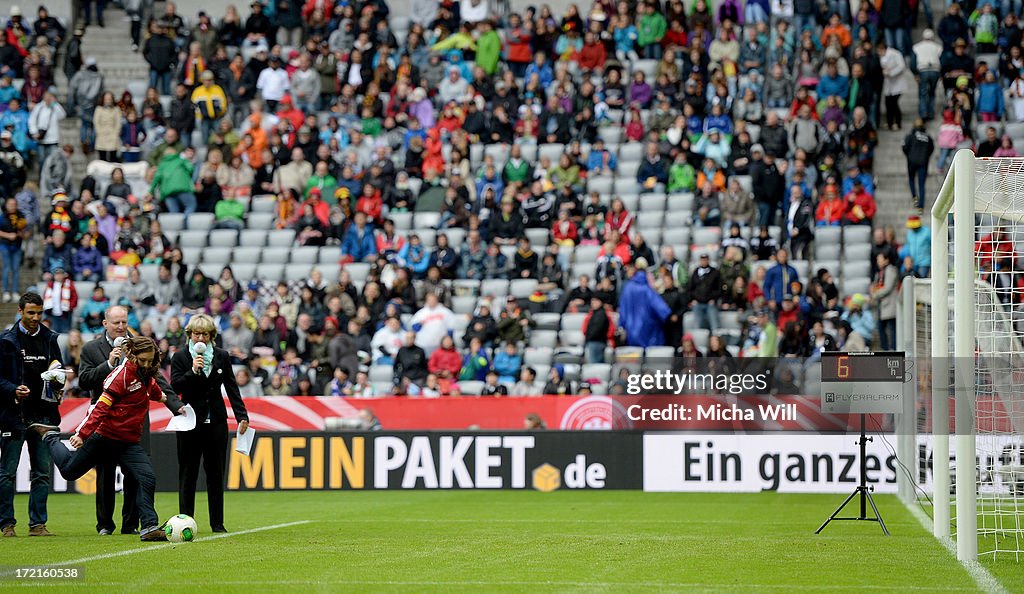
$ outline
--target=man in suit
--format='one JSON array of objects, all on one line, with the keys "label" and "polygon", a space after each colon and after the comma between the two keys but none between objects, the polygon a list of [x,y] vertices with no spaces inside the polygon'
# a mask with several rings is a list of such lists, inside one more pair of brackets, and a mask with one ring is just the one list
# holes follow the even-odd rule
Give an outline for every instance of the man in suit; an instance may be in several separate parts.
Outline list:
[{"label": "man in suit", "polygon": [[195,430],[177,433],[177,449],[179,468],[179,513],[194,516],[196,486],[201,461],[206,474],[210,523],[213,532],[227,532],[224,526],[224,490],[226,455],[229,440],[226,409],[221,392],[222,387],[228,397],[241,434],[248,430],[248,416],[237,385],[228,352],[213,345],[217,335],[217,328],[212,318],[203,314],[193,315],[186,328],[187,347],[176,352],[171,363],[171,384],[182,397],[182,401],[192,406],[196,412],[197,424]]},{"label": "man in suit", "polygon": [[[95,405],[102,392],[104,381],[123,359],[124,351],[113,345],[118,338],[128,338],[127,309],[120,306],[112,306],[106,310],[103,323],[104,333],[83,346],[79,369],[79,385],[82,389],[91,392],[91,405]],[[116,460],[106,460],[96,466],[97,477],[96,502],[97,530],[100,535],[111,535],[115,528],[114,521]],[[121,530],[123,534],[138,534],[139,514],[136,504],[138,485],[134,477],[126,473],[123,486],[124,496]],[[177,415],[184,406],[167,380],[160,374],[156,374],[157,383],[167,398],[166,406]],[[144,421],[141,445],[148,454],[149,448],[149,423],[147,414]]]}]

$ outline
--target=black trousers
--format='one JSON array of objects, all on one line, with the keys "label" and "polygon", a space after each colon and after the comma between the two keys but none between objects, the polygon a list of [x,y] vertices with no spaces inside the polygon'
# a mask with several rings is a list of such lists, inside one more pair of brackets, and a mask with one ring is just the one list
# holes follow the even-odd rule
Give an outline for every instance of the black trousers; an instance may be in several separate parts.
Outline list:
[{"label": "black trousers", "polygon": [[900,95],[887,95],[885,98],[887,124],[889,127],[896,126],[902,126],[902,112],[899,103]]},{"label": "black trousers", "polygon": [[[116,460],[106,460],[96,464],[96,500],[95,504],[97,522],[96,526],[97,532],[104,529],[114,531],[116,527],[113,520],[116,503],[116,492],[115,484],[117,464]],[[123,490],[124,500],[122,504],[122,519],[121,528],[122,532],[129,532],[139,529],[140,518],[136,503],[138,488],[138,483],[130,473],[124,472]],[[144,420],[141,445],[148,456],[149,448],[149,433],[150,423],[147,415]]]},{"label": "black trousers", "polygon": [[154,508],[154,500],[156,477],[149,456],[138,443],[130,443],[108,439],[98,434],[94,434],[87,439],[80,448],[73,452],[67,449],[56,434],[50,434],[46,439],[55,465],[65,479],[70,481],[78,479],[97,464],[112,460],[122,466],[138,483],[136,502],[144,533],[156,529],[160,523]]},{"label": "black trousers", "polygon": [[193,431],[177,433],[177,449],[179,469],[179,513],[194,517],[196,488],[201,462],[206,476],[210,524],[212,528],[222,527],[224,522],[224,502],[225,470],[228,440],[228,431],[226,423],[200,423]]}]

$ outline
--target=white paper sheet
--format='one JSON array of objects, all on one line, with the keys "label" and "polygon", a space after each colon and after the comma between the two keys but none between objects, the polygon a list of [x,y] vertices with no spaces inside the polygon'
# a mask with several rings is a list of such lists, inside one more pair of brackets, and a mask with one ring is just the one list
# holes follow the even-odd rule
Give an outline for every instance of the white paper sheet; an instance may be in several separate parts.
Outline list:
[{"label": "white paper sheet", "polygon": [[191,405],[185,405],[183,414],[173,416],[166,427],[166,431],[178,432],[185,431],[190,431],[195,429],[197,421],[196,413]]},{"label": "white paper sheet", "polygon": [[244,434],[239,433],[236,428],[236,438],[235,451],[247,456],[250,455],[251,448],[254,442],[255,434],[255,430],[249,427]]}]

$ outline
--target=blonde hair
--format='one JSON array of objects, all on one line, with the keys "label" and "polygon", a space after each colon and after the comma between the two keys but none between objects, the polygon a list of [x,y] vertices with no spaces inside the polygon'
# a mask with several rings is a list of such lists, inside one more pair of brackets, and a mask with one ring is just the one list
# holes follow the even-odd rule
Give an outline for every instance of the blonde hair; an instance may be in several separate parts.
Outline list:
[{"label": "blonde hair", "polygon": [[217,335],[217,328],[213,320],[210,316],[203,314],[197,314],[192,316],[185,329],[186,336],[193,332],[208,333],[211,341],[215,339]]}]

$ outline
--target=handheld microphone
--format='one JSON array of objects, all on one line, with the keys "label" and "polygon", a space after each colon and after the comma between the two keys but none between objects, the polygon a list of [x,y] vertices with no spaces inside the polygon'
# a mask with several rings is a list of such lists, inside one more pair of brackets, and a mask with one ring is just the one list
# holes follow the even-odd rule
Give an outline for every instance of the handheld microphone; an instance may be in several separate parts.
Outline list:
[{"label": "handheld microphone", "polygon": [[113,347],[116,348],[121,348],[124,344],[126,342],[126,338],[122,337],[117,337],[113,342]]},{"label": "handheld microphone", "polygon": [[200,355],[204,354],[207,349],[207,343],[199,342],[194,345],[195,352]]}]

